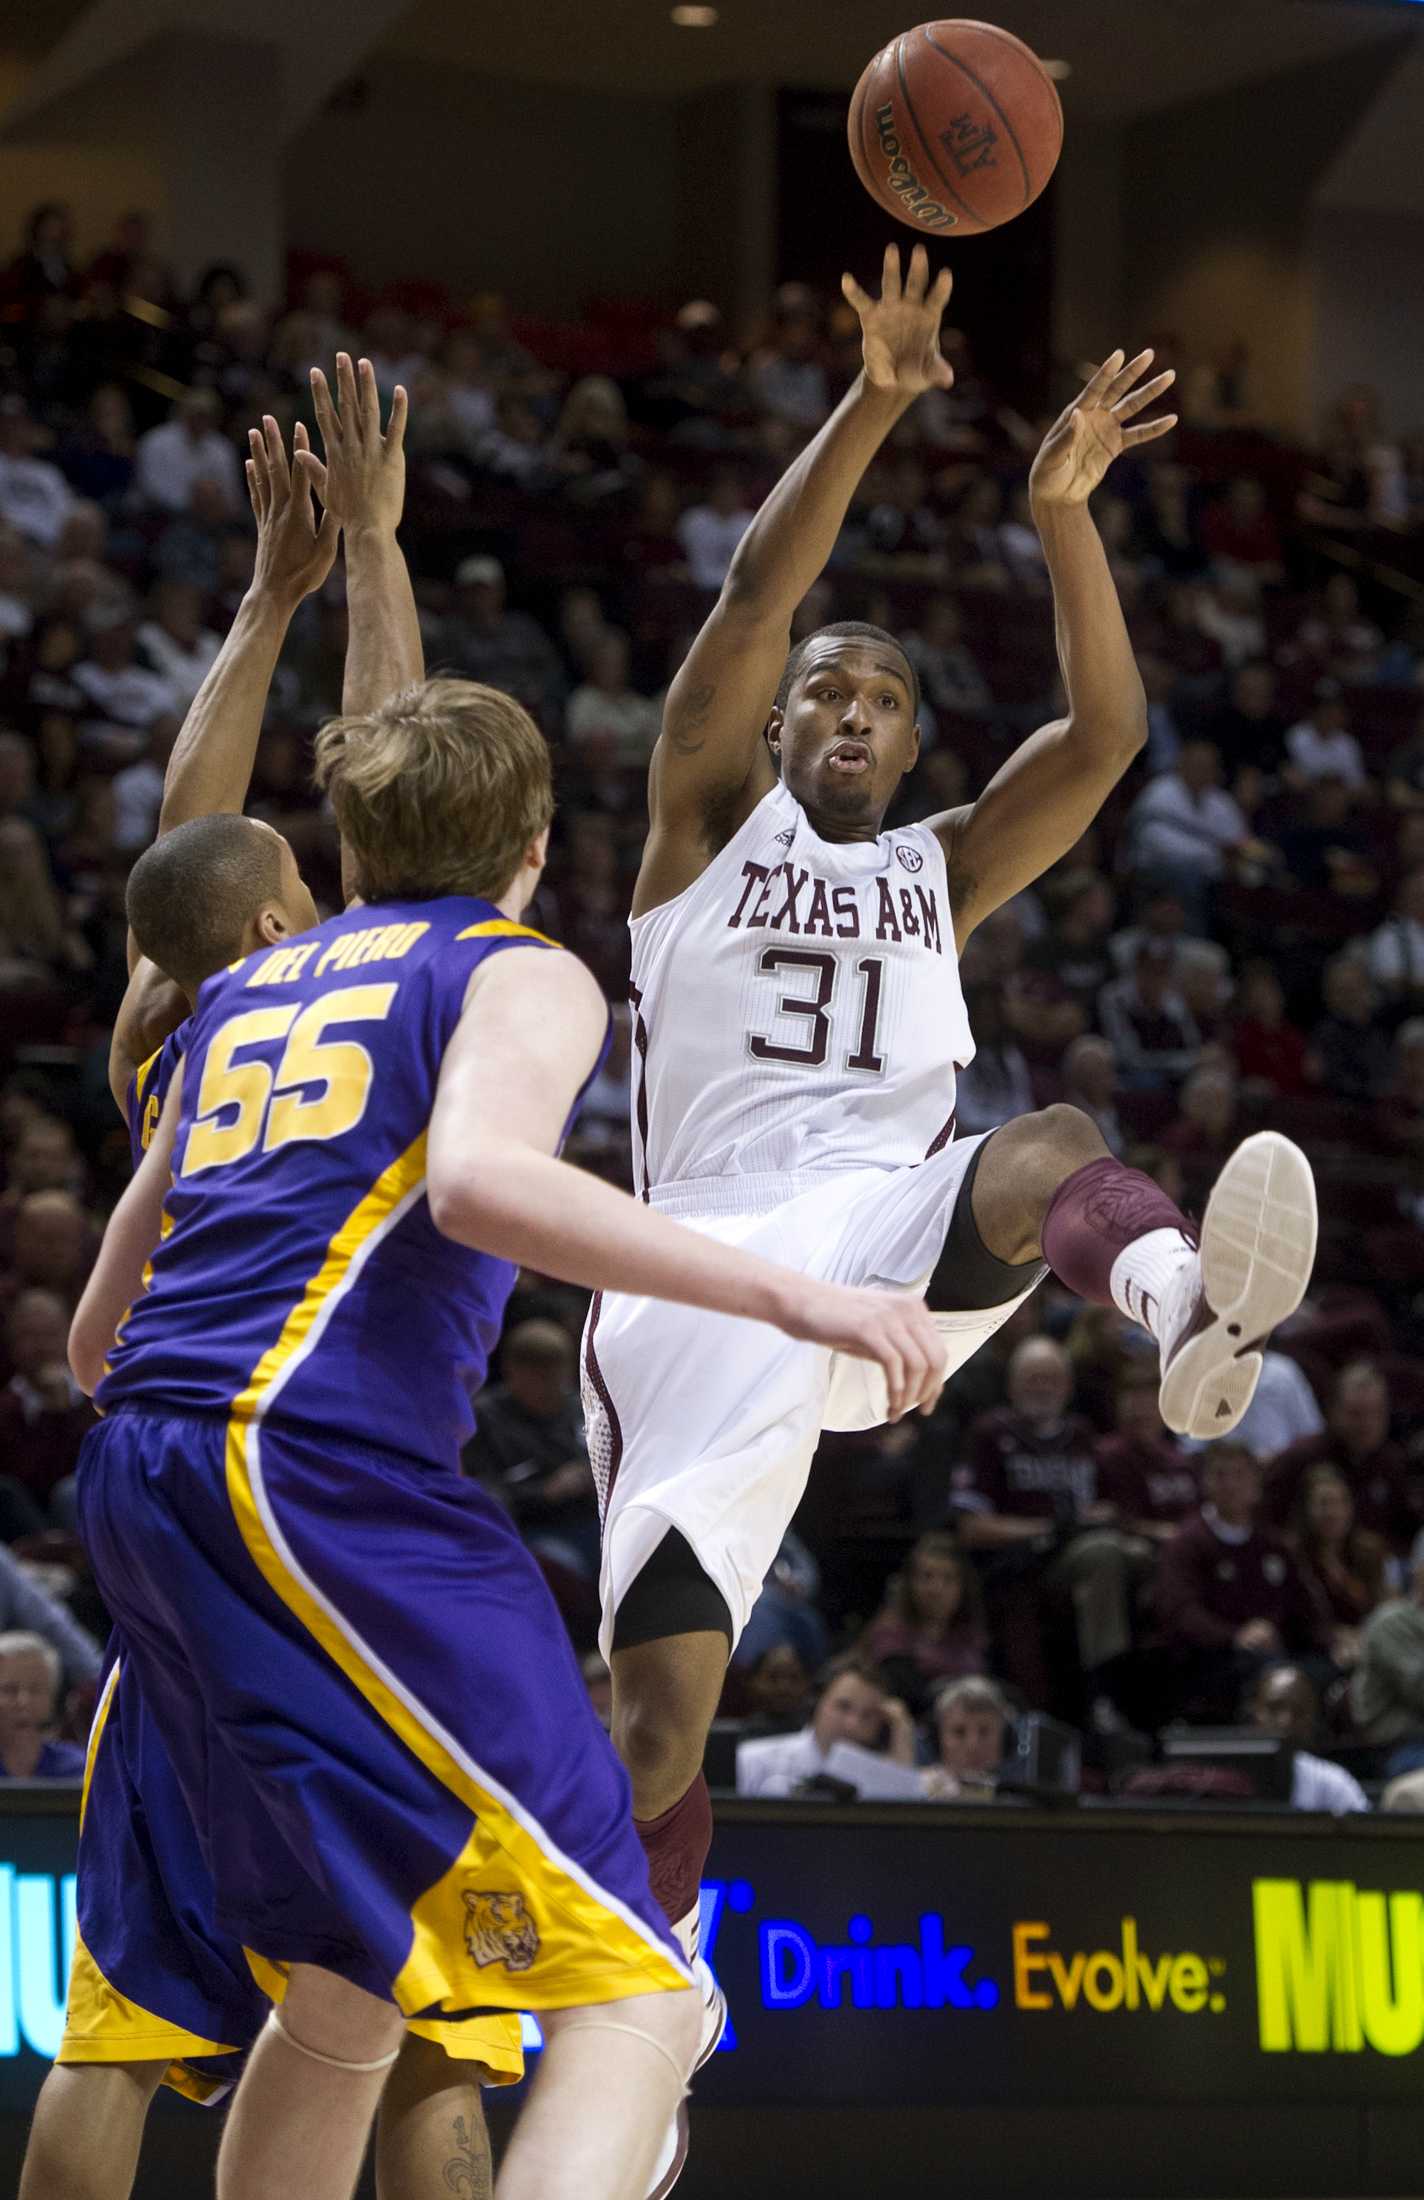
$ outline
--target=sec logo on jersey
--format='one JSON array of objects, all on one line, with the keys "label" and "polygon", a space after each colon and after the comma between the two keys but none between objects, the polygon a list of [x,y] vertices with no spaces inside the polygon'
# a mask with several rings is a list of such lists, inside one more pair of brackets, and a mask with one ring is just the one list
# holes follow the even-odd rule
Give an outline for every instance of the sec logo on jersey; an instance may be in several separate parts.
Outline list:
[{"label": "sec logo on jersey", "polygon": [[913,874],[920,871],[923,867],[924,859],[922,853],[913,847],[897,843],[895,850],[897,860],[906,871]]}]

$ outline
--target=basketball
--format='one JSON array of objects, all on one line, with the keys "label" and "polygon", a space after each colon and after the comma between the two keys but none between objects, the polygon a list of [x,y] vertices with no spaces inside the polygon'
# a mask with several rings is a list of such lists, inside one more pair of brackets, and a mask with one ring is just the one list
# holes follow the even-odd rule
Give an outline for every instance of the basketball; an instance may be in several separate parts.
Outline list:
[{"label": "basketball", "polygon": [[990,24],[960,18],[922,24],[887,43],[862,72],[851,101],[847,126],[851,155],[861,182],[884,209],[921,233],[969,235],[993,229],[1021,214],[1040,195],[1053,173],[1063,144],[1063,115],[1056,87],[1035,54],[1019,38]]}]

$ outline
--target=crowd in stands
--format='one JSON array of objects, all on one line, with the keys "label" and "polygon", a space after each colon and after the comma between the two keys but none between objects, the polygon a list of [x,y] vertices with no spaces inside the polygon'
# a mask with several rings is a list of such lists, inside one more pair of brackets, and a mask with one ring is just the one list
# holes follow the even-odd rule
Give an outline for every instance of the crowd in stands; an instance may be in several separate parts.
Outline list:
[{"label": "crowd in stands", "polygon": [[[962,1132],[1062,1098],[1088,1111],[1112,1148],[1196,1210],[1233,1144],[1266,1122],[1300,1139],[1318,1170],[1323,1234],[1312,1295],[1269,1352],[1259,1395],[1237,1439],[1205,1452],[1169,1439],[1156,1412],[1155,1348],[1124,1320],[1048,1285],[977,1355],[925,1423],[827,1440],[733,1668],[726,1708],[803,1775],[845,1740],[919,1766],[928,1793],[987,1790],[1013,1719],[1037,1709],[1099,1738],[1239,1717],[1368,1752],[1371,1777],[1424,1765],[1424,586],[1409,579],[1424,515],[1424,437],[1389,436],[1366,389],[1345,392],[1309,451],[1250,425],[1241,360],[1225,383],[1191,378],[1177,437],[1117,466],[1095,509],[1127,607],[1148,696],[1149,742],[1138,765],[1070,858],[974,934],[962,970],[979,1052],[959,1081]],[[37,208],[0,287],[0,1621],[0,1749],[7,1770],[35,1763],[37,1694],[79,1716],[104,1629],[73,1533],[73,1465],[91,1414],[65,1366],[65,1324],[129,1162],[104,1063],[125,973],[125,876],[154,831],[167,756],[252,572],[241,468],[244,432],[263,413],[311,426],[308,368],[357,347],[411,396],[407,549],[425,625],[427,662],[514,692],[555,749],[560,815],[535,920],[586,958],[615,1004],[615,1055],[592,1093],[573,1154],[618,1181],[628,1174],[625,918],[644,827],[644,778],[664,692],[763,492],[857,371],[857,325],[848,308],[789,283],[745,338],[706,300],[675,314],[604,300],[571,326],[521,320],[496,296],[456,302],[426,283],[366,295],[343,269],[299,262],[277,311],[222,265],[182,295],[137,213],[84,265],[64,206]],[[923,755],[894,815],[919,816],[966,800],[1060,699],[1048,586],[1024,486],[1041,427],[1000,404],[954,331],[955,388],[925,396],[894,432],[796,626],[867,617],[903,635],[924,689]],[[507,1504],[549,1575],[581,1650],[596,1634],[598,1520],[578,1404],[579,1293],[523,1275],[465,1464]],[[311,735],[339,706],[347,621],[340,569],[296,618],[272,691],[251,806],[288,835],[324,910],[340,898],[335,836],[308,776]]]}]

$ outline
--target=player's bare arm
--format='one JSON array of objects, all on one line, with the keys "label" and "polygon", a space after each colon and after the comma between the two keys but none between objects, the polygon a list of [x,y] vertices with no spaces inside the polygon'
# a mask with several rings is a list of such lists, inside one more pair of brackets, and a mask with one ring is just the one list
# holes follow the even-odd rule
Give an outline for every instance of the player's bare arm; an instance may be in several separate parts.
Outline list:
[{"label": "player's bare arm", "polygon": [[[258,536],[253,578],[222,647],[192,703],[167,767],[157,835],[200,817],[244,809],[271,682],[292,617],[305,597],[325,582],[335,558],[339,524],[329,512],[317,520],[307,479],[292,474],[276,420],[268,416],[250,435],[246,475]],[[141,956],[131,933],[128,940],[129,984],[115,1022],[109,1062],[110,1088],[121,1111],[134,1071],[189,1012],[185,994]],[[298,424],[293,445],[298,458],[306,446],[306,431]]]},{"label": "player's bare arm", "polygon": [[120,1323],[142,1289],[144,1269],[160,1239],[163,1204],[171,1183],[173,1150],[181,1101],[182,1064],[174,1074],[156,1132],[140,1167],[130,1181],[108,1223],[100,1251],[74,1315],[69,1340],[70,1365],[77,1382],[88,1396],[97,1387]]},{"label": "player's bare arm", "polygon": [[919,1298],[886,1292],[846,1290],[739,1253],[682,1227],[606,1183],[555,1158],[577,1097],[597,1061],[607,1023],[607,1005],[590,973],[571,955],[532,950],[505,953],[484,963],[472,981],[460,1027],[445,1057],[429,1133],[427,1183],[432,1218],[444,1235],[575,1284],[663,1298],[771,1324],[795,1337],[878,1362],[886,1373],[892,1419],[932,1402],[941,1387],[942,1352],[931,1320]]},{"label": "player's bare arm", "polygon": [[[312,489],[341,526],[346,569],[348,637],[343,686],[343,714],[354,715],[373,710],[399,689],[424,678],[423,640],[409,571],[397,539],[405,498],[404,434],[409,410],[406,390],[395,388],[388,423],[382,431],[379,394],[371,361],[337,354],[335,395],[321,369],[313,368],[310,381],[325,460],[308,451],[298,461]],[[355,892],[346,849],[342,847],[342,886],[347,902]]]},{"label": "player's bare arm", "polygon": [[1016,750],[974,803],[930,821],[945,849],[957,942],[960,948],[983,918],[1032,882],[1071,849],[1146,741],[1146,702],[1116,587],[1087,502],[1119,454],[1169,433],[1175,414],[1131,424],[1172,385],[1170,370],[1144,381],[1153,360],[1150,350],[1125,363],[1120,349],[1107,360],[1047,434],[1030,476],[1030,494],[1053,588],[1058,654],[1068,701],[1068,715],[1040,729]]},{"label": "player's bare arm", "polygon": [[670,689],[663,727],[651,764],[649,796],[651,828],[633,903],[635,917],[684,891],[770,788],[775,773],[762,737],[784,667],[794,611],[827,564],[856,489],[887,435],[924,389],[949,386],[953,376],[939,349],[939,331],[952,284],[947,269],[930,282],[927,253],[917,244],[903,278],[898,247],[886,248],[880,298],[871,298],[849,274],[843,278],[844,293],[862,320],[864,369],[836,412],[779,481],[741,541],[719,599]]}]

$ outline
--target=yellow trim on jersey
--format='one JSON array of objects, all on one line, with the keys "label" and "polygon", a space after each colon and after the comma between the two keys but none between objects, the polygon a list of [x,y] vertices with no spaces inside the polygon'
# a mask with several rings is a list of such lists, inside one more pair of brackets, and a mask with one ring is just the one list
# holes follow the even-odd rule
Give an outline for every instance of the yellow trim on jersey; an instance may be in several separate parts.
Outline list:
[{"label": "yellow trim on jersey", "polygon": [[[687,1987],[687,1974],[650,1931],[557,1859],[537,1822],[490,1789],[469,1760],[458,1757],[429,1714],[385,1672],[287,1553],[261,1478],[260,1421],[320,1321],[324,1323],[377,1235],[424,1178],[425,1134],[381,1176],[335,1234],[324,1261],[230,1410],[226,1449],[227,1491],[238,1530],[262,1577],[383,1721],[428,1771],[469,1809],[472,1824],[462,1854],[418,1900],[411,1914],[412,1948],[390,1989],[403,2013],[497,2007],[515,2011],[592,2003]],[[534,1961],[514,1971],[478,1941],[479,1895],[523,1901],[524,1919],[537,1927]]]},{"label": "yellow trim on jersey", "polygon": [[92,1777],[100,1742],[106,1727],[119,1677],[121,1661],[116,1659],[107,1677],[92,1720],[86,1747],[85,1765],[82,1780],[79,1819],[79,1826],[82,1833]]},{"label": "yellow trim on jersey", "polygon": [[517,937],[530,939],[557,949],[561,944],[541,932],[510,919],[483,920],[456,934],[456,940],[503,937]]},{"label": "yellow trim on jersey", "polygon": [[160,1059],[165,1041],[156,1049],[134,1070],[133,1077],[136,1102],[141,1110],[145,1096],[144,1089],[145,1081]]},{"label": "yellow trim on jersey", "polygon": [[[190,2057],[239,2053],[231,2044],[209,2040],[171,2023],[123,1995],[106,1977],[78,1932],[70,1971],[66,2023],[57,2058],[60,2063],[181,2062]],[[220,2089],[223,2081],[205,2079],[198,2073],[168,2071],[163,2081],[193,2098],[203,2098],[201,2088]]]}]

